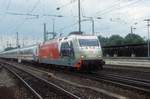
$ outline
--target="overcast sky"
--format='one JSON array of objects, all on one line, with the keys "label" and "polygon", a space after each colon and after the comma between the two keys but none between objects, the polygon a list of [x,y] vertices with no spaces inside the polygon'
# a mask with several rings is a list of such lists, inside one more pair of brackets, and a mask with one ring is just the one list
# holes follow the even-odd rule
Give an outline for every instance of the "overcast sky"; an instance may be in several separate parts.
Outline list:
[{"label": "overcast sky", "polygon": [[[77,31],[78,29],[78,23],[77,25],[78,19],[77,17],[78,13],[77,4],[78,4],[77,0],[0,0],[0,50],[2,47],[6,47],[7,42],[12,44],[12,46],[16,46],[15,45],[16,32],[19,32],[19,36],[21,40],[20,40],[22,45],[24,40],[25,45],[29,45],[38,42],[42,41],[43,37],[43,23],[47,23],[47,29],[50,33],[52,30],[52,21],[54,18],[55,22],[55,30],[58,34],[62,33],[65,35],[72,31]],[[95,21],[95,32],[100,35],[107,37],[108,37],[114,34],[118,34],[124,37],[126,34],[130,33],[130,28],[131,26],[135,27],[134,33],[138,34],[143,37],[147,38],[147,29],[146,24],[143,20],[147,18],[150,18],[150,0],[81,0],[81,10],[82,16],[93,17]],[[91,21],[85,21],[83,22],[82,23],[82,31],[83,31],[88,34],[91,34],[92,30],[91,25]],[[43,15],[61,15],[64,17],[45,16]],[[103,19],[97,19],[97,17],[101,17]],[[59,7],[60,8],[59,10],[55,9]],[[39,15],[37,16],[39,17],[35,16],[34,15]],[[84,18],[82,17],[82,19],[86,19]]]}]

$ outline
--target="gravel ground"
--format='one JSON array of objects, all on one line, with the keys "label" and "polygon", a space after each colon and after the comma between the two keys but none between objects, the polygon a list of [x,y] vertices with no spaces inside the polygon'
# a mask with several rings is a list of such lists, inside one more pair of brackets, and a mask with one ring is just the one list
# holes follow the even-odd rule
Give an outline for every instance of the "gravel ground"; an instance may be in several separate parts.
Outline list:
[{"label": "gravel ground", "polygon": [[19,82],[19,80],[18,82],[14,76],[11,75],[13,74],[8,73],[8,71],[3,68],[0,68],[0,99],[33,99],[33,96],[32,98],[31,94],[28,93],[27,89],[22,86]]},{"label": "gravel ground", "polygon": [[73,76],[75,75],[69,75],[68,77],[68,74],[64,74],[63,72],[63,74],[59,72],[56,73],[56,71],[54,71],[56,76],[57,76],[70,81],[73,82],[75,82],[79,84],[84,84],[86,86],[90,86],[101,89],[109,90],[109,92],[112,92],[128,98],[131,99],[136,99],[134,98],[139,99],[149,99],[150,95],[149,95],[142,93],[138,92],[140,93],[135,92],[131,90],[128,90],[120,88],[111,84],[107,84],[103,82],[92,81],[92,80],[79,77]]},{"label": "gravel ground", "polygon": [[100,72],[102,72],[106,73],[104,72],[109,73],[113,73],[118,74],[124,76],[130,76],[136,78],[146,79],[150,80],[150,72],[134,71],[134,70],[125,69],[113,68],[104,68],[104,70]]},{"label": "gravel ground", "polygon": [[137,67],[129,66],[123,65],[125,66],[115,65],[104,65],[104,69],[114,69],[119,70],[117,69],[121,70],[128,71],[126,70],[139,72],[146,73],[150,73],[150,68],[145,67],[147,68],[143,67]]},{"label": "gravel ground", "polygon": [[39,71],[32,69],[34,68],[28,67],[30,68],[27,68],[23,66],[16,66],[19,68],[23,68],[23,69],[28,71],[29,72],[33,74],[44,78],[49,81],[49,82],[54,83],[59,86],[65,89],[66,90],[67,90],[76,95],[82,98],[83,99],[117,99],[107,95],[109,95],[109,94],[108,92],[106,96],[105,94],[100,92],[96,90],[92,90],[87,87],[85,88],[86,87],[79,84],[70,82],[67,80],[68,81],[64,81],[64,79],[60,79],[55,76],[56,77],[52,77],[55,75],[51,74],[51,76],[48,76],[48,73],[43,72],[43,73],[38,70]]},{"label": "gravel ground", "polygon": [[[102,99],[110,99],[110,96],[109,98],[102,94],[98,94],[98,95],[92,91],[87,90],[82,88],[83,87],[78,86],[78,87],[73,86],[75,82],[75,85],[82,85],[94,88],[103,89],[108,91],[108,92],[117,94],[121,96],[124,96],[124,98],[135,99],[133,98],[140,99],[149,99],[150,96],[146,94],[138,92],[135,92],[131,90],[128,90],[120,88],[111,84],[107,84],[103,82],[91,81],[93,80],[82,78],[83,77],[78,77],[72,74],[63,73],[58,71],[59,72],[52,70],[50,70],[51,73],[57,77],[62,79],[64,80],[57,80],[52,77],[46,79],[50,79],[48,80],[57,84],[65,89],[69,90],[73,93],[75,93],[75,94],[80,96],[81,95],[85,98],[86,95],[86,98],[93,99],[93,98],[95,99],[99,98]],[[44,74],[45,78],[46,78],[47,75]],[[69,83],[71,84],[65,83],[69,81],[70,81]],[[91,96],[92,98],[90,98]]]},{"label": "gravel ground", "polygon": [[53,79],[55,78],[50,78],[49,81],[58,85],[67,90],[68,90],[76,95],[77,95],[83,99],[117,99],[112,97],[111,97],[99,92],[92,90],[91,90],[87,87],[86,89],[85,86],[74,84],[69,84],[65,82],[59,80]]},{"label": "gravel ground", "polygon": [[[123,96],[123,98],[121,99],[125,98],[130,99],[149,99],[150,95],[144,94],[145,93],[136,92],[131,90],[127,90],[122,88],[120,88],[111,84],[106,83],[102,82],[93,81],[89,79],[87,79],[73,75],[74,74],[70,74],[63,72],[63,73],[58,71],[52,70],[48,71],[50,72],[56,77],[60,79],[58,80],[54,79],[56,78],[50,77],[47,78],[47,75],[43,74],[43,76],[41,73],[37,73],[35,74],[39,74],[39,75],[44,77],[45,79],[49,79],[48,80],[57,84],[65,89],[66,89],[77,95],[84,97],[82,98],[95,99],[99,99],[97,98],[104,99],[110,99],[112,98],[108,97],[105,95],[101,93],[97,94],[95,92],[88,89],[83,89],[83,88],[79,86],[78,87],[76,86],[75,88],[75,85],[82,85],[87,87],[91,87],[96,89],[96,88],[108,91],[108,92],[117,94],[118,95]],[[31,68],[30,70],[32,70]],[[69,85],[68,83],[69,81]]]}]

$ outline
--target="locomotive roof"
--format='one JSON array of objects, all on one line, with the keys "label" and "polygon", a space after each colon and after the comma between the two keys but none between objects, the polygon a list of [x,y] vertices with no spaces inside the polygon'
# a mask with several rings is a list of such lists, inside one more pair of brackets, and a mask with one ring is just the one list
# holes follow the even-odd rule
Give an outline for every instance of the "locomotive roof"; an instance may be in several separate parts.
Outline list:
[{"label": "locomotive roof", "polygon": [[75,38],[97,38],[97,36],[89,35],[71,35],[68,37]]},{"label": "locomotive roof", "polygon": [[44,42],[43,42],[42,46],[44,44],[48,44],[54,42],[60,42],[67,41],[73,39],[97,39],[97,36],[89,35],[68,35],[70,36],[61,37],[57,37],[59,38],[52,39],[48,41]]},{"label": "locomotive roof", "polygon": [[53,42],[58,41],[70,39],[75,38],[87,38],[85,39],[92,38],[97,38],[97,36],[89,35],[68,35],[70,36],[61,37],[57,37],[59,38],[52,39],[48,41],[44,42],[45,43]]}]

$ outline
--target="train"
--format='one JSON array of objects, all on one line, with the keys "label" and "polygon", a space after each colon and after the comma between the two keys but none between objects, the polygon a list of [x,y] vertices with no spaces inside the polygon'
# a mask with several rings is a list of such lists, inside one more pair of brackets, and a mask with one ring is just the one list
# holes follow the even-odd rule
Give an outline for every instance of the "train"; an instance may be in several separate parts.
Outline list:
[{"label": "train", "polygon": [[26,61],[32,61],[40,63],[49,64],[51,65],[49,66],[54,66],[54,65],[72,68],[78,70],[98,70],[102,69],[105,62],[103,59],[103,55],[101,46],[97,36],[83,35],[69,35],[65,37],[59,37],[42,43],[20,48],[15,49],[7,51],[0,52],[0,58],[11,59],[15,59],[19,61],[17,62]]}]

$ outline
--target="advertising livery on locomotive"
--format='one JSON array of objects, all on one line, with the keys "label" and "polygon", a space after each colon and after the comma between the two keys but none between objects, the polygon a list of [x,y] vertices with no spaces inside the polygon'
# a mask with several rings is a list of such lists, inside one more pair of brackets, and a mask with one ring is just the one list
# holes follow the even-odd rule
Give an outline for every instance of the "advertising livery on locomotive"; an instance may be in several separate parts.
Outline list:
[{"label": "advertising livery on locomotive", "polygon": [[27,47],[15,49],[9,51],[5,51],[0,53],[0,57],[3,58],[18,59],[21,63],[21,60],[35,61],[40,63],[51,64],[61,66],[65,66],[77,69],[78,70],[95,70],[102,69],[102,67],[104,63],[102,56],[102,51],[100,43],[97,37],[97,36],[78,35],[69,35],[71,36],[57,38],[52,40],[47,41],[42,43]]}]

